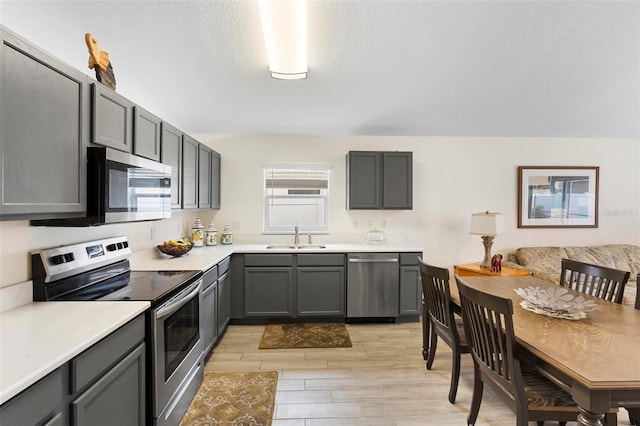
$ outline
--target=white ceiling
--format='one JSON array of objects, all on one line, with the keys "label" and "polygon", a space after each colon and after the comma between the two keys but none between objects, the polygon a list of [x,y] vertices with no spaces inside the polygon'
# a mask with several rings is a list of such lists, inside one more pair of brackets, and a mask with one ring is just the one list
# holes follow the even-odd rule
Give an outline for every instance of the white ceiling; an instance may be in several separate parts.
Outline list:
[{"label": "white ceiling", "polygon": [[83,34],[91,32],[104,50],[109,52],[117,81],[117,91],[188,133],[337,134],[446,136],[640,138],[640,0],[618,1],[428,1],[308,0],[309,79],[296,81],[275,80],[269,76],[256,1],[0,1],[0,23],[92,76]]}]

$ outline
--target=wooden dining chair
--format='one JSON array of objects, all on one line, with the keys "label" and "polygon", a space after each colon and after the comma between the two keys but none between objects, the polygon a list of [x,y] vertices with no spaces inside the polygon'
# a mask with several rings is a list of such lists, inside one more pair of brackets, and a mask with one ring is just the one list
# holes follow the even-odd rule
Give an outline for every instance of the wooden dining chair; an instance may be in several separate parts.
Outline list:
[{"label": "wooden dining chair", "polygon": [[[484,383],[509,404],[516,414],[516,426],[527,426],[529,421],[536,421],[540,426],[546,421],[559,421],[561,425],[568,421],[575,421],[579,413],[578,408],[570,394],[538,372],[530,365],[520,359],[514,333],[513,320],[513,304],[511,299],[503,298],[477,290],[467,285],[457,274],[455,277],[459,291],[465,332],[474,362],[474,385],[468,424],[475,424],[481,404]],[[615,411],[606,415],[606,424],[615,425],[617,418]]]},{"label": "wooden dining chair", "polygon": [[[428,351],[426,369],[431,370],[435,355],[439,336],[452,350],[452,368],[450,389],[448,398],[450,403],[455,403],[460,373],[461,354],[470,352],[464,334],[462,322],[460,318],[456,321],[451,300],[449,282],[449,269],[428,265],[422,259],[418,257],[426,314],[422,322],[430,328],[430,333],[425,333],[428,337]],[[423,346],[426,346],[427,342],[423,342]]]},{"label": "wooden dining chair", "polygon": [[639,272],[637,277],[636,278],[636,303],[635,305],[636,309],[640,309],[640,272]]},{"label": "wooden dining chair", "polygon": [[[625,407],[628,412],[630,423],[635,426],[640,426],[640,407]],[[640,273],[638,273],[636,279],[636,290],[635,309],[640,310]]]},{"label": "wooden dining chair", "polygon": [[577,261],[568,259],[562,259],[561,266],[560,285],[565,286],[602,299],[617,303],[622,303],[625,286],[630,276],[630,272]]}]

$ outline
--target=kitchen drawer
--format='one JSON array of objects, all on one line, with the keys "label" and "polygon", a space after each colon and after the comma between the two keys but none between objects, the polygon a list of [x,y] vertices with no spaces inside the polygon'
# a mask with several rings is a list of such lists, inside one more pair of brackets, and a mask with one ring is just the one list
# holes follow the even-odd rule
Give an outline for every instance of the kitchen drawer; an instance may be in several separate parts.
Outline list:
[{"label": "kitchen drawer", "polygon": [[220,277],[229,271],[230,267],[231,258],[230,257],[226,257],[226,258],[219,262],[217,266],[218,268],[218,276]]},{"label": "kitchen drawer", "polygon": [[77,357],[70,361],[70,393],[74,394],[92,382],[115,364],[127,354],[144,339],[145,331],[145,327],[144,314],[139,316],[91,347],[87,350]]},{"label": "kitchen drawer", "polygon": [[219,266],[215,265],[203,273],[203,290],[205,290],[217,281],[218,277],[218,267]]},{"label": "kitchen drawer", "polygon": [[3,405],[0,410],[0,417],[2,425],[33,425],[40,424],[44,420],[53,421],[60,418],[59,412],[61,408],[63,387],[62,386],[62,374],[60,369],[58,369],[36,383]]},{"label": "kitchen drawer", "polygon": [[293,254],[246,254],[244,257],[244,266],[293,266]]},{"label": "kitchen drawer", "polygon": [[344,266],[345,262],[345,255],[338,253],[334,253],[330,254],[297,254],[297,266]]},{"label": "kitchen drawer", "polygon": [[400,253],[400,264],[403,265],[418,265],[418,257],[422,257],[422,253]]}]

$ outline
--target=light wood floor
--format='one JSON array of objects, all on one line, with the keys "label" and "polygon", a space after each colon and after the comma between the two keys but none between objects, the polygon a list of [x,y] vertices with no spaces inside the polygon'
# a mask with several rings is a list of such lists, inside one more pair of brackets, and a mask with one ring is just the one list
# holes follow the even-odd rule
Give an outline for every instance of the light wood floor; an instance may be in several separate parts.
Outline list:
[{"label": "light wood floor", "polygon": [[[210,357],[204,371],[242,371],[275,370],[279,373],[273,426],[364,426],[465,425],[472,392],[473,367],[470,355],[463,356],[460,380],[456,404],[450,404],[447,399],[450,381],[451,352],[446,344],[439,344],[433,370],[427,371],[421,353],[421,323],[400,323],[396,324],[347,324],[353,348],[324,349],[259,350],[258,345],[265,327],[249,325],[230,326]],[[515,415],[486,387],[477,425],[510,426],[515,425]],[[628,416],[624,410],[619,410],[618,425],[629,425]]]}]

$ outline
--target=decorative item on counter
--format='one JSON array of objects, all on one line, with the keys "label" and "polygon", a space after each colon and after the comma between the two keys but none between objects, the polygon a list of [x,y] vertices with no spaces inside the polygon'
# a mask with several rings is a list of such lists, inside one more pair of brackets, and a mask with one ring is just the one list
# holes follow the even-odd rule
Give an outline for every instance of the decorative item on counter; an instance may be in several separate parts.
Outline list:
[{"label": "decorative item on counter", "polygon": [[192,242],[195,247],[203,247],[204,227],[199,218],[196,218],[195,222],[192,228]]},{"label": "decorative item on counter", "polygon": [[368,231],[365,238],[365,241],[370,244],[381,244],[385,242],[386,238],[385,234],[382,230],[374,229],[369,231]]},{"label": "decorative item on counter", "polygon": [[206,245],[209,246],[213,246],[217,245],[217,241],[218,235],[217,230],[215,227],[213,220],[209,223],[209,224],[206,230]]},{"label": "decorative item on counter", "polygon": [[222,233],[222,243],[223,245],[227,245],[232,244],[232,234],[231,230],[230,225],[225,225],[224,229]]}]

